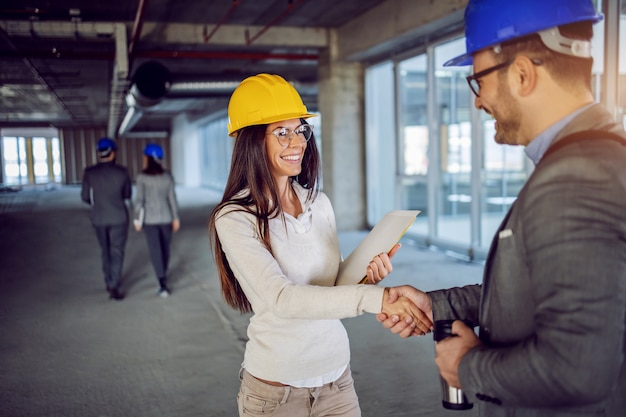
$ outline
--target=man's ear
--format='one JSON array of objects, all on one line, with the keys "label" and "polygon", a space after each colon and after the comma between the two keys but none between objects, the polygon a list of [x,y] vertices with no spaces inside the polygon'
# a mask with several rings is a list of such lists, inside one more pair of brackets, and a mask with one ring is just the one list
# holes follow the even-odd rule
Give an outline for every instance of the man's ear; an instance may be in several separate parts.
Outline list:
[{"label": "man's ear", "polygon": [[526,96],[533,92],[538,81],[537,67],[533,63],[530,58],[522,55],[518,55],[512,65],[515,85],[515,88],[519,96]]}]

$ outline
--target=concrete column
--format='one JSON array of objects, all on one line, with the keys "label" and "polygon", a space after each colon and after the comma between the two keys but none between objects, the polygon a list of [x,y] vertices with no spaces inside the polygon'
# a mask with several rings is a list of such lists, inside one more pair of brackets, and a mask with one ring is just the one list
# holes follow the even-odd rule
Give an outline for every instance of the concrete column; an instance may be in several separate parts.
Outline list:
[{"label": "concrete column", "polygon": [[343,62],[338,54],[336,30],[329,30],[329,48],[320,54],[319,69],[319,108],[322,118],[322,155],[323,189],[333,204],[336,217],[338,230],[343,231],[360,229],[366,226],[365,162],[364,113],[364,76],[362,64],[352,62]]},{"label": "concrete column", "polygon": [[183,113],[173,118],[171,132],[171,170],[175,180],[176,184],[188,187],[199,187],[201,184],[201,173],[200,164],[201,146],[199,129],[189,121],[188,115]]}]

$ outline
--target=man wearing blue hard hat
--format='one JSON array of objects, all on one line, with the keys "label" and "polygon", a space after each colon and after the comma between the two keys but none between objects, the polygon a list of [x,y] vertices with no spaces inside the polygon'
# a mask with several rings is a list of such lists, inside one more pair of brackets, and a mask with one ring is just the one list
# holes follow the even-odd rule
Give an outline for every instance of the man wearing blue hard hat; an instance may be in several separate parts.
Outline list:
[{"label": "man wearing blue hard hat", "polygon": [[[522,146],[535,167],[494,237],[485,266],[482,284],[424,293],[405,289],[403,295],[408,296],[436,321],[453,319],[452,336],[436,343],[436,365],[448,385],[461,389],[471,403],[478,404],[480,416],[553,417],[626,416],[626,143],[624,130],[601,104],[595,103],[590,86],[592,62],[591,52],[592,24],[602,19],[589,0],[470,0],[465,13],[466,53],[447,62],[446,65],[473,65],[474,74],[466,78],[474,94],[475,105],[495,118],[495,142]],[[384,326],[407,338],[412,332],[411,326],[380,315]],[[467,320],[478,327],[478,335],[460,320]]]},{"label": "man wearing blue hard hat", "polygon": [[126,167],[116,164],[115,159],[117,148],[115,141],[105,136],[97,142],[96,149],[98,164],[85,168],[83,175],[81,194],[81,199],[92,207],[91,219],[101,250],[102,267],[106,288],[111,300],[122,300],[124,296],[120,288],[125,249],[128,233],[129,216],[127,204],[131,198],[132,188],[130,176]]}]

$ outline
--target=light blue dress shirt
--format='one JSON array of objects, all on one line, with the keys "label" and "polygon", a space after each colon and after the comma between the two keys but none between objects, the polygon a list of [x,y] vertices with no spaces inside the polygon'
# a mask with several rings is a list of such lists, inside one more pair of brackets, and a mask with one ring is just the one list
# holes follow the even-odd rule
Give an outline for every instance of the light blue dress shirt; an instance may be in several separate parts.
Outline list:
[{"label": "light blue dress shirt", "polygon": [[577,116],[595,103],[592,103],[575,111],[549,127],[545,130],[528,144],[525,149],[525,153],[533,162],[535,166],[537,165],[559,132]]}]

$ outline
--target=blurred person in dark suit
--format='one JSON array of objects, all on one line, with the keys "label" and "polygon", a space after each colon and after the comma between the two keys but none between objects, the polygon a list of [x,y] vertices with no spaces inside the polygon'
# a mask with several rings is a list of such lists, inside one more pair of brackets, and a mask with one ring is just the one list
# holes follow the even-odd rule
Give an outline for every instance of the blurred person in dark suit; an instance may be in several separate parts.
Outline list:
[{"label": "blurred person in dark suit", "polygon": [[83,173],[81,195],[82,200],[91,206],[91,219],[101,249],[102,267],[106,287],[111,300],[122,300],[124,296],[120,289],[125,249],[128,233],[129,219],[128,206],[132,193],[132,188],[130,176],[126,167],[116,164],[115,159],[117,147],[115,142],[111,138],[104,137],[98,141],[96,149],[98,157],[98,164],[86,168]]}]

